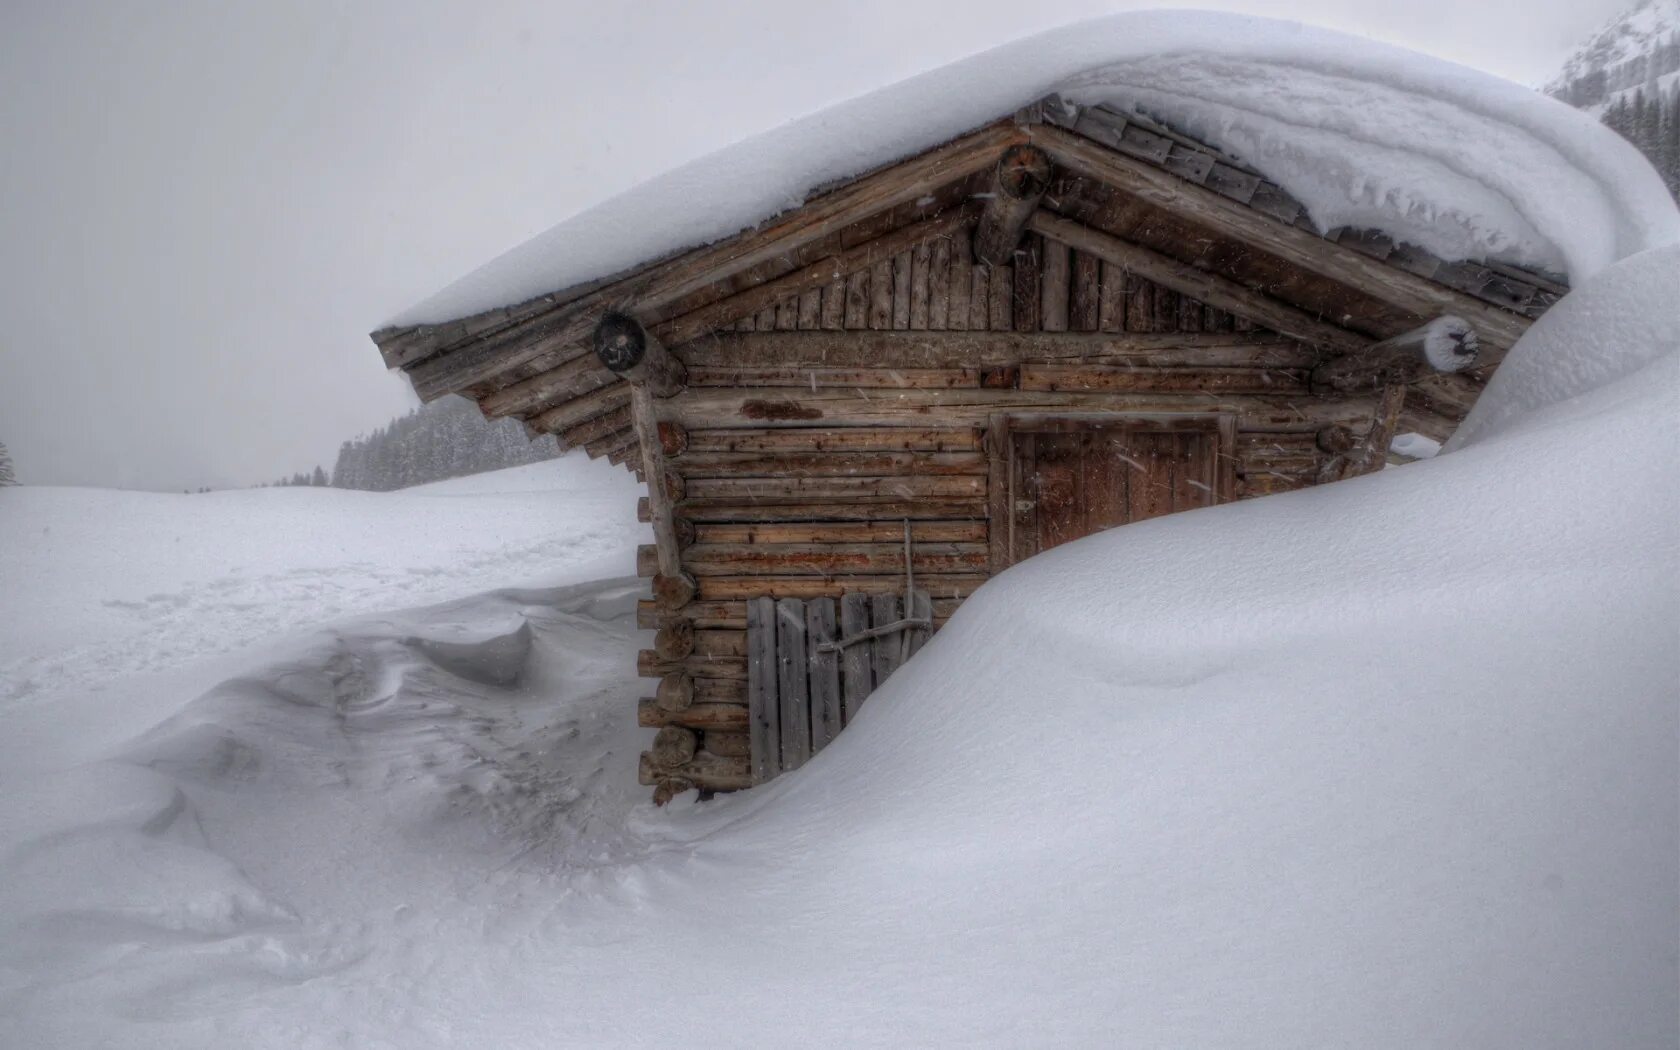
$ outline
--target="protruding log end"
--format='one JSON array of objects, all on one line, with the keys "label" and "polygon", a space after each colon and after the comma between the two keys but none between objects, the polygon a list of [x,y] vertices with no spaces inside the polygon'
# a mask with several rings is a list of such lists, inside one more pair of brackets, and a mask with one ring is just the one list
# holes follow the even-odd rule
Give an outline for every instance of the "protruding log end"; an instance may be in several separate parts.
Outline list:
[{"label": "protruding log end", "polygon": [[654,766],[665,771],[687,764],[698,750],[698,735],[692,730],[675,726],[667,726],[658,730],[650,752]]},{"label": "protruding log end", "polygon": [[642,324],[627,315],[615,312],[604,315],[594,331],[594,350],[602,365],[611,371],[622,374],[628,372],[640,364],[646,353],[649,339]]},{"label": "protruding log end", "polygon": [[653,595],[660,608],[667,611],[673,611],[681,608],[692,601],[698,589],[696,581],[688,573],[679,573],[672,575],[658,575],[653,580]]},{"label": "protruding log end", "polygon": [[978,263],[991,266],[1008,264],[1013,256],[1028,222],[1050,184],[1053,171],[1051,159],[1039,148],[1025,143],[1008,148],[1000,158],[992,182],[991,194],[979,219],[973,241],[974,260]]},{"label": "protruding log end", "polygon": [[656,635],[654,649],[661,661],[674,661],[684,659],[693,652],[695,645],[695,632],[692,620],[680,619],[672,621],[659,629]]},{"label": "protruding log end", "polygon": [[1334,455],[1345,453],[1354,447],[1356,440],[1354,433],[1348,426],[1338,424],[1321,428],[1316,435],[1316,445],[1321,451]]},{"label": "protruding log end", "polygon": [[1052,161],[1042,149],[1029,144],[1018,144],[1007,149],[1000,158],[996,171],[996,188],[1011,199],[1019,201],[1040,198],[1049,188],[1052,175]]},{"label": "protruding log end", "polygon": [[1468,321],[1453,315],[1444,315],[1428,323],[1422,330],[1423,354],[1429,365],[1438,372],[1458,372],[1470,367],[1476,362],[1479,352],[1478,337]]},{"label": "protruding log end", "polygon": [[680,777],[664,777],[659,780],[654,792],[652,800],[655,805],[661,807],[667,804],[686,791],[692,790],[696,787],[691,781]]},{"label": "protruding log end", "polygon": [[687,430],[680,423],[666,421],[657,423],[658,436],[662,450],[666,456],[673,457],[680,456],[687,450],[689,442]]},{"label": "protruding log end", "polygon": [[676,713],[690,708],[694,701],[694,685],[691,678],[681,673],[671,673],[662,678],[657,688],[655,700],[658,707],[668,713]]}]

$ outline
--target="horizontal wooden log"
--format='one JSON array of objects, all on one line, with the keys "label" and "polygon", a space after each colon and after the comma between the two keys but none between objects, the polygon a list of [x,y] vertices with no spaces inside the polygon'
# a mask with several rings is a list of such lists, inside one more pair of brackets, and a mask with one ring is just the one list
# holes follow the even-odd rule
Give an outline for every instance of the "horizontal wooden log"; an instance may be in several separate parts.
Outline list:
[{"label": "horizontal wooden log", "polygon": [[672,712],[662,710],[652,699],[643,699],[637,704],[638,725],[649,728],[657,728],[669,725],[698,729],[744,730],[748,723],[748,710],[742,703],[697,703],[678,711]]},{"label": "horizontal wooden log", "polygon": [[[983,497],[963,500],[917,499],[884,502],[840,501],[765,504],[761,503],[725,503],[697,502],[679,509],[678,516],[696,525],[711,523],[752,523],[830,521],[881,521],[898,522],[904,519],[985,519],[987,510]],[[638,519],[644,522],[648,521],[647,497],[638,500]]]},{"label": "horizontal wooden log", "polygon": [[1237,483],[1237,499],[1244,499],[1301,489],[1314,486],[1316,478],[1310,475],[1271,473],[1261,473],[1239,476]]},{"label": "horizontal wooden log", "polygon": [[920,369],[888,366],[848,368],[764,365],[716,368],[696,367],[690,371],[691,384],[697,387],[801,386],[813,389],[951,389],[981,386],[982,370],[977,368]]},{"label": "horizontal wooden log", "polygon": [[563,431],[608,412],[627,407],[631,401],[629,385],[621,381],[616,381],[610,385],[541,412],[528,420],[529,428],[540,433],[555,433]]},{"label": "horizontal wooden log", "polygon": [[789,452],[773,454],[731,453],[692,453],[672,463],[686,479],[734,477],[786,477],[918,475],[922,476],[983,474],[987,468],[985,456],[978,452]]},{"label": "horizontal wooden log", "polygon": [[1309,391],[1306,371],[1295,369],[1198,369],[1186,368],[1164,369],[1061,364],[1045,365],[1031,363],[1020,366],[1020,389],[1039,391],[1095,391],[1129,393],[1274,394],[1278,395],[1305,394]]},{"label": "horizontal wooden log", "polygon": [[[695,542],[702,544],[802,544],[902,542],[905,524],[892,521],[869,522],[760,523],[754,524],[717,523],[695,526]],[[913,544],[984,542],[989,534],[986,521],[920,521],[910,523]]]},{"label": "horizontal wooden log", "polygon": [[1311,379],[1314,389],[1336,392],[1376,390],[1386,386],[1411,384],[1433,373],[1460,373],[1476,363],[1480,347],[1474,330],[1460,318],[1444,316],[1418,328],[1375,344],[1359,352],[1332,357],[1313,369]]},{"label": "horizontal wooden log", "polygon": [[[711,600],[694,602],[682,610],[683,615],[691,617],[696,626],[703,629],[721,629],[744,630],[746,626],[745,602],[741,600]],[[637,622],[639,627],[646,629],[657,629],[666,618],[652,601],[644,601],[637,604]],[[963,599],[952,597],[934,599],[933,612],[935,626],[941,625],[953,614]],[[694,685],[694,702],[699,703],[708,695],[706,687],[716,683],[710,680],[695,680]]]},{"label": "horizontal wooden log", "polygon": [[905,369],[966,369],[1014,366],[1029,362],[1081,362],[1158,367],[1260,367],[1311,368],[1322,358],[1320,352],[1280,337],[1252,332],[1203,333],[1003,332],[977,331],[863,331],[834,332],[716,333],[676,349],[692,369],[719,370],[760,367],[850,369],[885,367]]},{"label": "horizontal wooden log", "polygon": [[738,731],[719,729],[708,729],[703,733],[702,747],[711,753],[724,757],[744,757],[750,755],[750,735],[743,730]]},{"label": "horizontal wooden log", "polygon": [[[840,595],[845,592],[876,594],[903,593],[904,577],[901,572],[889,575],[773,576],[704,577],[700,579],[699,601],[738,600],[763,596],[778,598],[808,598]],[[962,575],[951,574],[930,577],[916,581],[936,600],[943,598],[967,598],[989,577],[983,574]]]},{"label": "horizontal wooden log", "polygon": [[682,674],[694,678],[697,684],[702,679],[745,679],[746,669],[745,659],[726,656],[711,657],[693,654],[683,660],[663,660],[654,650],[639,650],[637,657],[637,675],[646,678],[661,678],[673,674]]},{"label": "horizontal wooden log", "polygon": [[678,767],[669,769],[659,767],[649,753],[644,752],[639,763],[638,780],[643,786],[653,786],[668,778],[679,778],[702,790],[741,790],[751,786],[749,759],[739,756],[719,756],[700,750],[693,756],[692,760]]},{"label": "horizontal wooden log", "polygon": [[500,389],[480,400],[479,405],[485,417],[494,418],[527,413],[543,405],[558,401],[565,401],[612,384],[619,378],[603,367],[592,354],[581,354],[575,358],[547,371]]},{"label": "horizontal wooden log", "polygon": [[698,505],[709,502],[800,503],[829,500],[847,500],[859,502],[879,502],[923,498],[942,499],[984,496],[986,489],[985,475],[923,476],[908,475],[880,477],[788,477],[698,478],[687,482],[687,495],[679,507],[679,513],[692,518],[690,511]]},{"label": "horizontal wooden log", "polygon": [[[1119,188],[1142,201],[1238,239],[1308,271],[1356,287],[1422,319],[1449,313],[1463,317],[1475,327],[1483,342],[1501,351],[1513,345],[1530,324],[1527,319],[1415,275],[1293,225],[1288,225],[1152,165],[1124,155],[1081,136],[1050,125],[1029,127],[1027,134],[1059,164],[1075,173]],[[1376,333],[1380,338],[1396,334],[1407,326],[1398,324],[1396,330]]]},{"label": "horizontal wooden log", "polygon": [[603,413],[558,433],[558,437],[566,448],[585,446],[608,435],[629,431],[633,433],[633,424],[628,404]]},{"label": "horizontal wooden log", "polygon": [[1157,285],[1215,307],[1241,315],[1278,332],[1314,346],[1345,352],[1357,351],[1372,341],[1363,335],[1324,322],[1305,310],[1275,299],[1238,282],[1169,257],[1041,209],[1029,222],[1030,230],[1114,264]]},{"label": "horizontal wooden log", "polygon": [[[708,576],[765,575],[825,575],[890,573],[903,570],[904,549],[901,543],[878,543],[870,544],[763,544],[731,545],[695,544],[682,552],[683,567],[698,580]],[[987,546],[982,543],[961,544],[927,544],[912,547],[912,561],[916,576],[983,572],[988,566]],[[655,553],[649,544],[638,549],[638,567],[647,575],[655,566]]]},{"label": "horizontal wooden log", "polygon": [[715,453],[776,454],[791,452],[954,452],[977,451],[982,447],[982,434],[977,428],[868,427],[761,429],[719,429],[688,431],[688,455],[696,456]]},{"label": "horizontal wooden log", "polygon": [[1063,392],[980,389],[968,391],[918,390],[899,391],[886,396],[862,397],[845,392],[771,388],[748,391],[692,388],[658,405],[661,417],[683,423],[693,434],[706,427],[757,426],[800,426],[818,422],[844,420],[859,426],[890,426],[898,423],[941,424],[949,426],[985,426],[994,413],[1127,413],[1147,415],[1223,412],[1234,414],[1243,430],[1300,430],[1333,423],[1368,424],[1376,402],[1371,396],[1338,397],[1182,394],[1137,395],[1094,391]]}]

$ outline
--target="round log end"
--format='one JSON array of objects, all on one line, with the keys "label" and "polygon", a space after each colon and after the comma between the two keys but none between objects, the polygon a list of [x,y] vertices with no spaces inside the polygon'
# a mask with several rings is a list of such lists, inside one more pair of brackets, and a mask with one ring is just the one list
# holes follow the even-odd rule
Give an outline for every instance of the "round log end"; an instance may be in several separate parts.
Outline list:
[{"label": "round log end", "polygon": [[684,572],[673,575],[662,575],[654,577],[652,587],[654,598],[661,609],[673,611],[689,604],[697,592],[697,584],[693,577]]},{"label": "round log end", "polygon": [[696,532],[694,523],[690,520],[685,518],[675,518],[672,522],[673,532],[679,548],[686,548],[695,542]]},{"label": "round log end", "polygon": [[667,421],[657,423],[657,428],[660,444],[665,455],[672,457],[680,456],[687,450],[689,441],[687,430],[679,423]]},{"label": "round log end", "polygon": [[1479,355],[1479,339],[1468,321],[1453,315],[1445,315],[1430,322],[1425,328],[1423,344],[1424,355],[1430,366],[1440,372],[1457,372],[1472,366]]},{"label": "round log end", "polygon": [[1052,164],[1048,155],[1038,147],[1028,144],[1019,144],[1006,149],[999,161],[996,174],[998,191],[1015,200],[1026,200],[1041,196],[1049,187],[1052,175]]},{"label": "round log end", "polygon": [[662,807],[667,804],[686,791],[693,790],[695,786],[691,781],[680,777],[664,777],[659,780],[655,788],[652,800],[655,805]]},{"label": "round log end", "polygon": [[598,324],[595,330],[593,341],[595,353],[603,366],[616,373],[623,373],[635,367],[642,359],[647,349],[647,335],[641,324],[633,318],[621,313],[608,313]]},{"label": "round log end", "polygon": [[694,701],[694,687],[692,679],[680,673],[671,673],[662,678],[657,688],[655,700],[658,708],[669,713],[676,713],[690,708]]},{"label": "round log end", "polygon": [[1336,456],[1352,449],[1356,442],[1355,435],[1349,427],[1342,425],[1332,425],[1320,429],[1316,435],[1316,445],[1322,451]]},{"label": "round log end", "polygon": [[660,628],[657,633],[654,648],[656,653],[661,660],[672,661],[684,659],[693,652],[695,644],[695,632],[692,620],[683,619],[674,621]]},{"label": "round log end", "polygon": [[676,769],[692,760],[698,748],[698,737],[692,730],[675,726],[667,726],[658,730],[650,752],[653,764],[660,769]]}]

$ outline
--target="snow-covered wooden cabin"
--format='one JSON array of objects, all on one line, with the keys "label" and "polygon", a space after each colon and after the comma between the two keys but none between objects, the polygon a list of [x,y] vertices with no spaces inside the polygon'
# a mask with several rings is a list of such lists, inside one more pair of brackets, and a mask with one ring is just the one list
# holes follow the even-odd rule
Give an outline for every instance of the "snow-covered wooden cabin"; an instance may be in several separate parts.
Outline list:
[{"label": "snow-covered wooden cabin", "polygon": [[1564,290],[1557,278],[1490,262],[1448,262],[1368,229],[1316,230],[1295,198],[1252,166],[1134,112],[1049,98],[863,174],[813,190],[801,204],[736,233],[507,305],[443,323],[386,327],[372,335],[389,366],[403,369],[424,400],[458,392],[498,416],[635,471],[649,486],[638,512],[654,529],[639,568],[653,585],[638,620],[658,634],[637,665],[650,684],[639,720],[661,730],[640,771],[657,795],[742,788],[798,766],[838,734],[872,690],[991,575],[1054,545],[1148,518],[1320,484],[1382,468],[1397,432],[1448,439],[1512,343]]}]

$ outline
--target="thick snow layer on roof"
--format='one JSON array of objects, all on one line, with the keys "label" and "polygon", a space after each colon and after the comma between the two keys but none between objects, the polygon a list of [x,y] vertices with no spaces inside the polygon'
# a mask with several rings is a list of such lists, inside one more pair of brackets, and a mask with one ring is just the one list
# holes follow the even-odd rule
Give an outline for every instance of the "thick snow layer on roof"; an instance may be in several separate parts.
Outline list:
[{"label": "thick snow layer on roof", "polygon": [[1350,224],[1373,227],[1451,258],[1488,257],[1563,269],[1577,282],[1627,254],[1680,240],[1680,216],[1650,164],[1618,136],[1564,104],[1491,75],[1372,41],[1289,22],[1209,12],[1138,12],[1078,23],[983,53],[796,121],[690,163],[563,222],[395,318],[390,324],[437,322],[501,306],[611,274],[683,248],[715,241],[799,204],[810,189],[904,157],[1054,93],[1121,106],[1141,104],[1215,146],[1237,154],[1296,195],[1322,227]]}]

